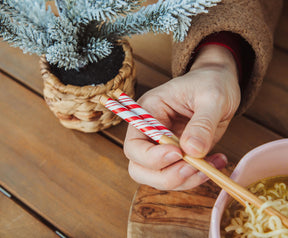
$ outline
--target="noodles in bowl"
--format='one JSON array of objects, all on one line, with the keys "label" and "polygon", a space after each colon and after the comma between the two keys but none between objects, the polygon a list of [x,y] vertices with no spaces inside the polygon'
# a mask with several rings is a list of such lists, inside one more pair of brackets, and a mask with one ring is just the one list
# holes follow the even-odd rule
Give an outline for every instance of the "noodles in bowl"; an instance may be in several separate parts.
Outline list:
[{"label": "noodles in bowl", "polygon": [[246,208],[234,201],[228,206],[223,215],[221,223],[221,237],[226,238],[288,238],[288,229],[284,226],[279,218],[275,216],[271,216],[267,215],[264,209],[271,206],[280,211],[283,215],[288,216],[288,177],[274,177],[272,178],[266,179],[249,186],[249,190],[265,202],[264,203],[259,210],[253,206],[246,204]]},{"label": "noodles in bowl", "polygon": [[[237,164],[230,177],[232,179],[243,187],[247,187],[251,191],[256,193],[256,196],[265,197],[265,201],[269,201],[263,206],[270,206],[272,199],[276,203],[279,196],[287,204],[288,176],[288,138],[273,141],[262,145],[255,148],[243,156]],[[235,202],[233,203],[238,205],[232,213],[230,209],[231,219],[224,221],[225,211],[231,203],[232,198],[230,197],[228,193],[222,190],[218,196],[213,207],[211,215],[209,233],[209,238],[233,237],[232,234],[236,237],[257,237],[254,228],[255,227],[261,231],[266,224],[264,220],[267,218],[271,219],[267,227],[271,226],[275,232],[274,225],[276,227],[279,223],[274,222],[278,218],[272,218],[264,213],[263,209],[257,209],[263,212],[258,216],[257,211],[253,212],[253,207],[247,207],[247,214],[252,216],[246,225],[254,231],[252,235],[250,230],[247,235],[241,234],[240,230],[241,229],[239,224],[245,223],[243,210],[246,208]],[[279,237],[283,238],[288,237],[284,230],[279,231],[281,235],[269,236],[273,233],[267,234],[269,230],[265,230],[266,234],[262,234],[258,237],[268,238],[269,237],[274,238]],[[237,218],[234,222],[236,226],[230,226],[233,217]],[[229,227],[230,231],[226,233],[225,228]],[[260,182],[264,185],[256,185]],[[284,209],[288,205],[284,205],[283,205]],[[236,230],[240,233],[240,234],[237,234]],[[237,215],[242,217],[238,218],[237,217]],[[276,210],[278,208],[273,206]],[[222,224],[222,231],[221,228],[221,222]]]}]

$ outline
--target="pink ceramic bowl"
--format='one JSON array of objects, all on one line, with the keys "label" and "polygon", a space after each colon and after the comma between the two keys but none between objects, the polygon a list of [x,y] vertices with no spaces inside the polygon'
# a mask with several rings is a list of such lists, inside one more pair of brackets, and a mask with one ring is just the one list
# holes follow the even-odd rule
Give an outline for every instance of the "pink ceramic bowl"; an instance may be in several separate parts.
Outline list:
[{"label": "pink ceramic bowl", "polygon": [[[267,143],[254,149],[245,155],[240,161],[233,172],[231,176],[232,179],[240,184],[245,187],[264,178],[275,176],[288,175],[288,138],[279,140]],[[232,199],[226,192],[222,190],[219,195],[214,205],[212,212],[210,224],[209,237],[212,238],[220,238],[220,224],[222,215],[226,207]]]}]

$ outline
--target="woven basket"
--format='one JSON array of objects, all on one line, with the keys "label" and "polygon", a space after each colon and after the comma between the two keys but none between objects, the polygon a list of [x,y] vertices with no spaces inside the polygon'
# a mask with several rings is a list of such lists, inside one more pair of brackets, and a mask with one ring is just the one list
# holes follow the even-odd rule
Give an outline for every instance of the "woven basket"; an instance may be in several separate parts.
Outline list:
[{"label": "woven basket", "polygon": [[96,132],[118,124],[122,120],[99,103],[100,94],[101,95],[105,94],[112,97],[113,90],[120,89],[133,98],[135,91],[135,66],[132,55],[132,49],[127,41],[121,41],[120,43],[123,47],[125,53],[125,57],[121,69],[116,77],[105,84],[101,84],[94,86],[83,86],[65,85],[54,75],[50,72],[50,68],[45,56],[42,56],[40,60],[40,66],[42,78],[44,82],[44,97],[46,102],[50,109],[60,121],[63,126],[67,128],[74,129],[84,132]]}]

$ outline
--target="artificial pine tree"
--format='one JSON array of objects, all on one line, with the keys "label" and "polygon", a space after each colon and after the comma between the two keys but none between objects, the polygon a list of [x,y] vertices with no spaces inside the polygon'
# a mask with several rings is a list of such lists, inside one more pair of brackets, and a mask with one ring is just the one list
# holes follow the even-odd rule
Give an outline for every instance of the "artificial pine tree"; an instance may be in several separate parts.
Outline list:
[{"label": "artificial pine tree", "polygon": [[[53,1],[41,0],[0,0],[0,37],[15,47],[19,47],[25,53],[34,53],[45,58],[49,65],[40,71],[47,76],[47,70],[51,71],[61,82],[61,84],[55,79],[49,81],[46,76],[44,81],[44,95],[51,109],[58,118],[63,119],[62,124],[69,120],[76,122],[84,113],[73,114],[75,110],[70,108],[65,111],[61,105],[59,110],[54,108],[64,99],[55,98],[60,96],[66,97],[68,92],[75,91],[75,97],[80,96],[89,100],[93,97],[91,90],[95,93],[96,89],[87,88],[84,96],[84,89],[72,88],[67,89],[64,85],[73,85],[78,86],[108,84],[121,70],[127,57],[124,48],[120,43],[128,36],[150,32],[159,33],[173,33],[174,41],[181,41],[185,38],[193,16],[198,14],[207,12],[207,8],[215,5],[222,0],[161,0],[145,7],[141,7],[143,0],[57,0]],[[59,13],[54,14],[46,2],[54,2]],[[86,116],[83,120],[95,121],[96,114],[92,116]],[[88,129],[95,132],[95,127]],[[55,92],[56,88],[62,92]],[[124,84],[117,83],[127,88]],[[106,91],[100,88],[100,92]],[[50,85],[45,86],[48,81]]]},{"label": "artificial pine tree", "polygon": [[207,12],[207,8],[215,5],[220,0],[161,0],[154,4],[139,8],[143,0],[56,0],[55,3],[58,9],[59,17],[54,15],[49,7],[47,8],[44,0],[2,0],[0,8],[0,37],[14,46],[20,48],[25,52],[35,53],[39,55],[45,54],[48,62],[57,66],[67,69],[78,69],[90,63],[97,62],[110,55],[114,46],[116,41],[126,36],[137,34],[143,34],[148,32],[163,33],[173,32],[174,39],[181,42],[185,37],[191,21],[192,16],[200,13]]}]

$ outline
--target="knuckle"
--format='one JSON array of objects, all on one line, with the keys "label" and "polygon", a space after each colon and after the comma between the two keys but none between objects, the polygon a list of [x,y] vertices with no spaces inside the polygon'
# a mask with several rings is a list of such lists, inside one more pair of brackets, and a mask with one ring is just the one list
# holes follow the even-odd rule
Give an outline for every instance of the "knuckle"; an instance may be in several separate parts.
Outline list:
[{"label": "knuckle", "polygon": [[144,151],[134,150],[136,149],[132,147],[124,144],[123,150],[125,155],[130,161],[135,162],[148,169],[155,170],[160,170],[162,167],[162,160],[161,156],[154,156],[154,153],[151,153],[150,148],[148,148]]},{"label": "knuckle", "polygon": [[[144,152],[143,152],[141,156],[143,157],[143,165],[148,168],[154,170],[161,170],[164,166],[165,168],[165,160],[164,158],[165,154],[162,145],[154,145],[154,144],[149,147],[148,146]],[[144,158],[145,156],[145,160]]]},{"label": "knuckle", "polygon": [[201,100],[205,102],[216,106],[222,108],[225,104],[225,100],[226,96],[224,90],[220,87],[212,87],[207,90],[208,91],[203,92],[202,97],[201,95]]},{"label": "knuckle", "polygon": [[146,161],[145,159],[145,167],[152,170],[156,171],[162,168],[161,163],[157,160],[150,159],[149,156]]},{"label": "knuckle", "polygon": [[171,178],[165,178],[167,179],[163,179],[159,185],[159,190],[174,190],[180,185],[182,181],[177,180],[179,179]]},{"label": "knuckle", "polygon": [[201,117],[200,119],[199,117],[195,125],[193,126],[196,126],[205,132],[205,134],[209,134],[210,136],[213,135],[214,131],[214,124],[210,118],[206,117]]},{"label": "knuckle", "polygon": [[129,142],[125,142],[123,147],[123,151],[125,155],[129,160],[132,159],[132,155],[131,150],[129,144]]},{"label": "knuckle", "polygon": [[[151,105],[149,104],[155,101],[155,97],[154,96],[151,92],[152,91],[149,91],[147,92],[142,96],[138,99],[138,103],[145,106],[146,105]],[[151,94],[153,95],[150,95]]]},{"label": "knuckle", "polygon": [[174,186],[170,186],[172,185],[165,183],[167,182],[162,182],[159,186],[155,187],[159,190],[173,190],[174,188]]},{"label": "knuckle", "polygon": [[134,164],[133,166],[133,162],[130,161],[128,167],[128,173],[131,178],[135,181],[139,183],[138,176],[137,178],[137,174]]},{"label": "knuckle", "polygon": [[225,96],[223,89],[219,88],[220,87],[216,87],[212,89],[210,89],[209,94],[209,95],[211,102],[213,102],[218,103],[216,104],[222,103],[224,102]]}]

